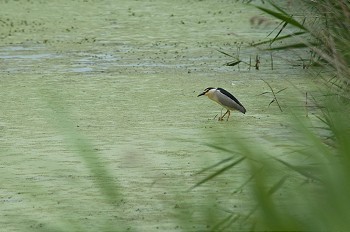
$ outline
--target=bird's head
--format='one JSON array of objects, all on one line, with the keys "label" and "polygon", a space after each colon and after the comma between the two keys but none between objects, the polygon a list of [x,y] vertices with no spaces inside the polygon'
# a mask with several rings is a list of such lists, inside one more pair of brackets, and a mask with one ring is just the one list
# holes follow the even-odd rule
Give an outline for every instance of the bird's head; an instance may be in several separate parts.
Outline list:
[{"label": "bird's head", "polygon": [[198,98],[200,96],[207,95],[207,93],[211,90],[216,89],[212,87],[209,87],[205,89],[202,93],[197,96]]}]

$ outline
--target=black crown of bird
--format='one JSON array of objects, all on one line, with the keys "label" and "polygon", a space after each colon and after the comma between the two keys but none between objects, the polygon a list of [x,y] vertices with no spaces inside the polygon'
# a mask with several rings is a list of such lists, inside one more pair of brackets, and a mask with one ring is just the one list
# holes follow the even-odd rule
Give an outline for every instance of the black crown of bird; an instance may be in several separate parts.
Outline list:
[{"label": "black crown of bird", "polygon": [[227,114],[228,115],[226,120],[228,120],[230,116],[231,112],[229,111],[234,110],[239,111],[243,113],[243,114],[247,113],[245,108],[236,97],[234,97],[231,93],[226,90],[222,88],[207,87],[202,93],[197,96],[201,96],[205,95],[206,96],[210,99],[216,102],[222,106],[227,109],[227,110],[224,115],[223,115],[219,117],[219,121],[222,121],[226,115]]}]

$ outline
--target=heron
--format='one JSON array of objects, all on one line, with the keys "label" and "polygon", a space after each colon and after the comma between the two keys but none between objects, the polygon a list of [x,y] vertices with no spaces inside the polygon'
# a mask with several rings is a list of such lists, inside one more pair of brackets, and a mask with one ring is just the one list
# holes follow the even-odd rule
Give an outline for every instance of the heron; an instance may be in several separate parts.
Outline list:
[{"label": "heron", "polygon": [[230,111],[232,110],[236,110],[242,112],[244,115],[246,112],[246,110],[244,106],[240,103],[236,97],[235,97],[230,93],[224,89],[223,88],[219,88],[208,87],[197,97],[205,95],[206,96],[210,99],[216,102],[228,110],[223,114],[225,115],[220,116],[218,120],[223,121],[226,114],[228,115],[226,120],[228,121],[229,118],[231,113]]}]

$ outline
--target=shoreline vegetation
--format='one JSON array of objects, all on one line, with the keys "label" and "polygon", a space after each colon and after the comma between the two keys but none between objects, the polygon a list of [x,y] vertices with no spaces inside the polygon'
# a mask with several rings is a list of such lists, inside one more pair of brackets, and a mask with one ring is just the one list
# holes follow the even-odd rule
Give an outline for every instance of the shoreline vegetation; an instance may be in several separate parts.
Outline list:
[{"label": "shoreline vegetation", "polygon": [[[350,188],[348,182],[350,178],[350,144],[349,109],[350,52],[350,3],[344,0],[338,1],[317,0],[313,1],[302,1],[297,0],[284,2],[278,1],[248,1],[255,6],[266,16],[254,16],[250,22],[261,25],[270,18],[279,21],[278,27],[267,36],[271,38],[251,45],[264,52],[275,51],[282,52],[303,50],[310,53],[310,58],[304,57],[308,64],[302,68],[308,68],[314,79],[324,79],[317,85],[324,85],[326,90],[321,93],[322,98],[310,97],[320,111],[316,115],[317,120],[323,125],[317,129],[313,125],[308,118],[292,117],[293,125],[296,129],[293,135],[299,146],[288,150],[292,153],[292,158],[288,160],[280,157],[283,153],[274,153],[263,147],[251,145],[252,141],[235,144],[228,142],[223,146],[218,146],[218,141],[214,140],[211,146],[219,151],[231,152],[236,159],[232,161],[222,160],[227,166],[213,173],[198,184],[202,184],[223,173],[235,168],[243,159],[247,162],[250,169],[250,178],[244,185],[250,186],[251,193],[256,205],[245,218],[254,217],[249,231],[346,231],[350,230],[350,222],[346,219],[350,217],[350,210],[347,197],[350,193]],[[225,228],[239,219],[241,215],[232,213],[231,217],[223,219],[218,227]],[[296,185],[295,176],[303,177],[305,180]],[[240,59],[228,63],[233,66],[240,64]],[[233,133],[230,137],[231,141],[237,139],[238,135]],[[284,200],[280,200],[280,194],[285,194]],[[319,67],[316,73],[311,70],[315,67]],[[219,51],[228,56],[227,52]]]}]

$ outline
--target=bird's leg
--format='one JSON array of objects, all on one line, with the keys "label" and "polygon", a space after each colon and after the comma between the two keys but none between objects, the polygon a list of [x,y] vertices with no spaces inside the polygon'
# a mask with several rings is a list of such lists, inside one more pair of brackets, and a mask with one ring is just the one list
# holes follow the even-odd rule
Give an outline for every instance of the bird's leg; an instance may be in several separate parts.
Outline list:
[{"label": "bird's leg", "polygon": [[218,121],[223,121],[223,119],[221,115],[218,119]]},{"label": "bird's leg", "polygon": [[228,116],[226,121],[228,121],[228,120],[230,116],[230,111],[228,109],[226,113],[228,113]]},{"label": "bird's leg", "polygon": [[218,121],[223,121],[223,117],[222,112],[223,109],[221,109],[220,118],[219,116]]},{"label": "bird's leg", "polygon": [[222,114],[221,121],[223,121],[223,118],[227,115],[225,114],[229,113],[229,110],[227,110],[223,116]]}]

